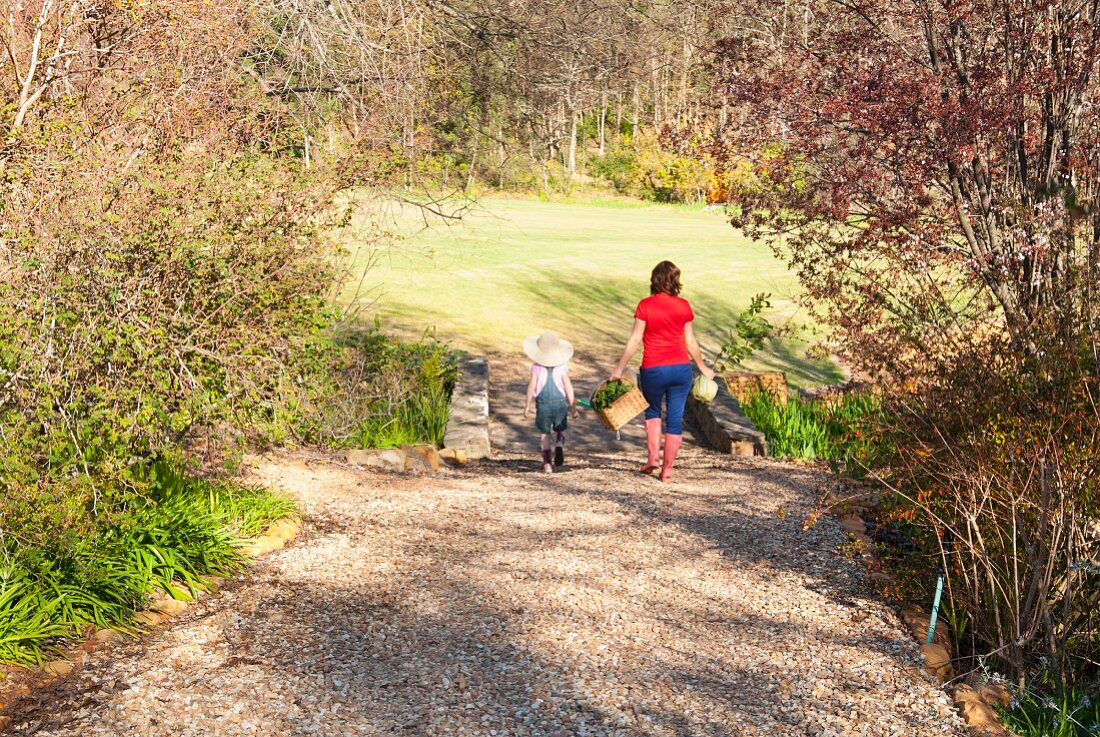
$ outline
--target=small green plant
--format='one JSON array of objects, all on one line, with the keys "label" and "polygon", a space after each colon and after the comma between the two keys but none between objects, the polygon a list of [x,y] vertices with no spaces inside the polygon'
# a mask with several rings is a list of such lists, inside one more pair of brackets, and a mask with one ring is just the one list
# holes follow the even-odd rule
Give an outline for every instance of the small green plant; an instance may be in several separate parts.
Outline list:
[{"label": "small green plant", "polygon": [[749,306],[739,314],[733,326],[728,332],[714,366],[719,371],[725,371],[741,364],[764,345],[765,341],[775,335],[775,329],[762,313],[771,307],[770,294],[759,293],[753,297]]},{"label": "small green plant", "polygon": [[635,387],[631,383],[621,380],[611,380],[601,387],[594,395],[592,401],[593,408],[597,410],[603,410],[609,408],[619,399],[631,391]]},{"label": "small green plant", "polygon": [[1020,737],[1095,737],[1100,734],[1100,683],[1090,689],[1082,688],[1067,690],[1048,696],[1026,692],[1007,709],[997,707],[1004,724]]},{"label": "small green plant", "polygon": [[64,634],[65,628],[53,621],[55,610],[50,601],[41,595],[32,584],[26,571],[8,564],[0,572],[0,662],[24,665],[36,665],[43,660],[43,643],[51,638]]},{"label": "small green plant", "polygon": [[336,448],[367,447],[383,448],[425,443],[440,445],[445,434],[450,412],[450,397],[457,374],[457,355],[428,332],[419,340],[398,339],[384,333],[377,323],[373,327],[349,326],[334,334],[320,337],[311,344],[311,354],[303,373],[284,382],[279,400],[258,425],[262,439],[273,444],[289,439]]}]

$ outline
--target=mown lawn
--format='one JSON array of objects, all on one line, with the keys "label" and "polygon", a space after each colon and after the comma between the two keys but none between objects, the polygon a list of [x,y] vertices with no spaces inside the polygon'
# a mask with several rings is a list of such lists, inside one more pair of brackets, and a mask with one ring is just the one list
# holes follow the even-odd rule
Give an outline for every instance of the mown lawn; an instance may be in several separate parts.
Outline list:
[{"label": "mown lawn", "polygon": [[[573,341],[582,356],[609,365],[622,349],[637,301],[648,294],[648,272],[661,259],[673,260],[683,269],[684,293],[695,307],[697,329],[708,355],[713,357],[725,329],[758,291],[772,293],[774,322],[800,328],[753,358],[750,369],[784,369],[793,385],[815,385],[838,379],[836,366],[807,358],[804,351],[813,338],[792,299],[798,289],[795,278],[764,244],[754,243],[733,229],[722,214],[691,208],[612,201],[561,203],[513,199],[485,199],[456,222],[432,217],[410,206],[395,209],[382,222],[397,235],[393,246],[373,252],[354,252],[356,274],[371,266],[362,279],[354,278],[349,290],[370,302],[365,314],[403,332],[420,333],[429,327],[456,347],[485,352],[518,352],[522,337],[550,329]],[[350,243],[363,242],[352,228]]]}]

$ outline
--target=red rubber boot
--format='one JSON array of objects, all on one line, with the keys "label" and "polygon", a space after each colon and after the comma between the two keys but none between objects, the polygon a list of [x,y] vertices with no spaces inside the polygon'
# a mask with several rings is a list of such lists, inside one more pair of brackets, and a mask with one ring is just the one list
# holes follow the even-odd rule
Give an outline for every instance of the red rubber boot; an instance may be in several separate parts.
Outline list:
[{"label": "red rubber boot", "polygon": [[664,437],[664,455],[663,462],[659,478],[663,482],[671,481],[673,463],[682,443],[682,435],[674,435],[666,434]]},{"label": "red rubber boot", "polygon": [[661,438],[662,420],[658,418],[646,420],[646,427],[648,458],[645,464],[641,467],[640,472],[643,474],[651,474],[658,470],[660,462],[659,458],[661,446]]}]

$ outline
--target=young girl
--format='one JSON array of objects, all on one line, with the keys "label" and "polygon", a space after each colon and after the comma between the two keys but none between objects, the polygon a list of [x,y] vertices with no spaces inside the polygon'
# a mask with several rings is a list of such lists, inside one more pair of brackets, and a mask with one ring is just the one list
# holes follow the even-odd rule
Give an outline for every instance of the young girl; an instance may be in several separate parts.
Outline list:
[{"label": "young girl", "polygon": [[553,332],[546,333],[528,338],[524,341],[524,351],[533,362],[524,410],[524,418],[529,418],[533,403],[536,411],[535,424],[541,435],[541,447],[544,473],[549,473],[564,463],[564,444],[570,411],[576,418],[575,395],[569,375],[568,362],[573,353],[573,347],[569,342],[562,340]]}]

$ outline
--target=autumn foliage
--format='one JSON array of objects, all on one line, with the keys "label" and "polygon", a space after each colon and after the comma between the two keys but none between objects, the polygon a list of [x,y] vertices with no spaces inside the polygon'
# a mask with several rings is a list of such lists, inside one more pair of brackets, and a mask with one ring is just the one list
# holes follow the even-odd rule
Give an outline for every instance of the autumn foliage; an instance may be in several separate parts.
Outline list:
[{"label": "autumn foliage", "polygon": [[851,359],[897,389],[906,492],[922,506],[955,572],[955,602],[969,614],[973,652],[990,654],[1020,680],[1044,662],[1058,679],[1073,680],[1095,669],[1100,593],[1100,530],[1095,523],[1098,476],[1096,437],[1100,315],[1095,297],[1100,271],[1100,80],[1100,4],[1079,0],[853,0],[809,0],[763,8],[754,29],[725,41],[721,50],[722,94],[743,113],[737,133],[720,145],[722,157],[753,167],[743,186],[733,193],[741,223],[751,234],[770,237],[799,273],[812,307],[837,330]]}]

